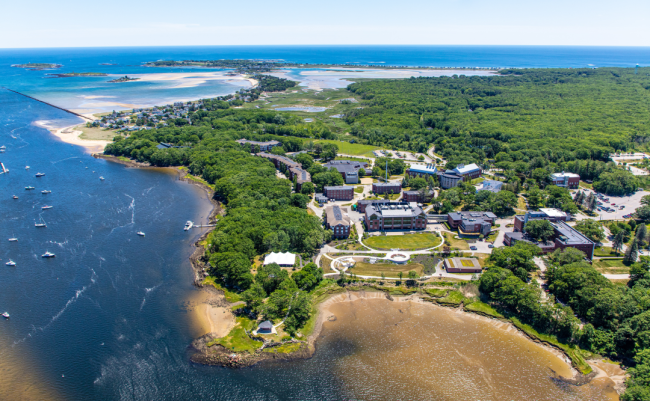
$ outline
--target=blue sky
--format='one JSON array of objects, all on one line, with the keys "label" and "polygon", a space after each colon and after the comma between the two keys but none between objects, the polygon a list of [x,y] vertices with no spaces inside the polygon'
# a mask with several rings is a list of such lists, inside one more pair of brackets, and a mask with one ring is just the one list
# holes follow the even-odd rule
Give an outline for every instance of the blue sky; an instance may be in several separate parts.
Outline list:
[{"label": "blue sky", "polygon": [[274,0],[223,1],[117,0],[106,2],[91,2],[78,0],[48,1],[39,0],[21,1],[2,2],[3,21],[0,25],[0,48],[47,47],[202,45],[345,44],[450,44],[650,46],[650,0],[604,1],[548,0],[544,1],[428,0],[320,1]]}]

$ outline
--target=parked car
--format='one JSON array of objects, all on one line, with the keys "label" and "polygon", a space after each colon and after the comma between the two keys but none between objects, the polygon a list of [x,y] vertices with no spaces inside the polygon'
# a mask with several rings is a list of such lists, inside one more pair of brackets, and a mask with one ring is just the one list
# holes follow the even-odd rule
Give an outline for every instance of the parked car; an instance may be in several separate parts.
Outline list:
[{"label": "parked car", "polygon": [[489,244],[488,247],[489,248],[494,248],[494,245],[493,244]]},{"label": "parked car", "polygon": [[470,246],[470,250],[477,250],[477,247],[475,246]]}]

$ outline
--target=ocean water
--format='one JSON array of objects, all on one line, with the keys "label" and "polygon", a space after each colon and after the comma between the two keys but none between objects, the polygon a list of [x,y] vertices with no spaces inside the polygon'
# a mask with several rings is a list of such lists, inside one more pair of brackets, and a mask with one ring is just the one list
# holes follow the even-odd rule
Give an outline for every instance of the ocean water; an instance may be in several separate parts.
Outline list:
[{"label": "ocean water", "polygon": [[[82,122],[75,116],[0,88],[0,144],[7,147],[6,153],[0,153],[0,160],[11,172],[0,175],[0,312],[8,311],[12,316],[9,321],[0,320],[0,400],[49,399],[156,400],[160,399],[305,400],[349,399],[355,394],[372,394],[372,388],[358,388],[364,380],[349,381],[339,368],[355,353],[355,342],[333,334],[323,338],[313,359],[235,370],[195,365],[188,362],[188,346],[196,334],[188,301],[197,294],[188,260],[200,230],[182,231],[185,220],[205,221],[211,206],[199,188],[179,181],[172,171],[155,169],[131,169],[91,157],[81,149],[61,142],[33,122],[47,119],[62,127]],[[10,67],[16,63],[51,62],[65,65],[55,72],[92,71],[119,75],[176,72],[181,70],[143,68],[140,63],[157,59],[258,58],[308,62],[449,66],[582,67],[589,65],[650,65],[649,48],[561,48],[377,46],[297,47],[223,47],[0,50],[0,85],[64,107],[83,108],[89,96],[111,96],[124,102],[159,104],[182,98],[197,98],[236,91],[240,85],[215,81],[196,86],[179,88],[158,82],[130,86],[105,84],[106,78],[46,79],[46,71],[29,71]],[[46,250],[57,254],[52,260],[40,257]],[[42,218],[48,228],[33,227]],[[9,259],[18,263],[16,267],[4,266]],[[403,394],[402,399],[416,399],[414,394]],[[141,230],[147,234],[143,239],[134,233]],[[37,187],[33,192],[24,190],[27,185]],[[41,210],[44,205],[55,206],[49,210]],[[36,179],[35,172],[47,174]],[[17,236],[18,243],[6,241]],[[53,191],[43,196],[42,189]]]}]

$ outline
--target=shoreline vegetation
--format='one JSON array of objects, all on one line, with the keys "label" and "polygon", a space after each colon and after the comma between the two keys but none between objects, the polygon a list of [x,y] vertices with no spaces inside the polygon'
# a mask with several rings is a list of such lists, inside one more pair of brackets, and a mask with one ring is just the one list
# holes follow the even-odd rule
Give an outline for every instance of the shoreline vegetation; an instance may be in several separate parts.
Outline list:
[{"label": "shoreline vegetation", "polygon": [[422,66],[410,66],[367,64],[356,64],[352,65],[348,64],[308,63],[302,63],[286,62],[279,60],[255,60],[237,59],[227,60],[162,60],[144,63],[144,66],[151,67],[194,67],[235,69],[239,73],[257,73],[272,72],[275,70],[283,68],[341,68],[347,71],[351,69],[411,69],[438,70],[497,71],[501,69],[496,67],[444,67]]},{"label": "shoreline vegetation", "polygon": [[134,81],[140,80],[140,78],[135,78],[125,75],[125,76],[111,80],[110,80],[106,82],[113,83],[118,83]]},{"label": "shoreline vegetation", "polygon": [[[324,322],[337,319],[328,310],[329,304],[341,302],[353,302],[358,300],[371,298],[400,302],[416,302],[434,307],[448,308],[487,321],[496,321],[507,324],[505,331],[513,330],[563,360],[571,369],[573,377],[555,376],[556,380],[575,385],[584,385],[598,377],[602,377],[604,372],[596,365],[604,359],[598,357],[586,360],[581,354],[579,350],[557,341],[553,336],[543,336],[514,317],[508,318],[489,305],[479,300],[465,297],[460,290],[444,286],[433,288],[420,289],[401,287],[387,287],[367,284],[342,287],[330,282],[319,297],[314,301],[312,317],[306,326],[312,330],[305,333],[306,340],[265,341],[262,337],[234,329],[228,336],[245,336],[251,341],[246,350],[233,350],[223,345],[233,343],[242,344],[241,337],[238,342],[226,341],[209,333],[192,342],[193,353],[190,358],[192,362],[208,365],[236,368],[248,367],[269,360],[283,360],[288,361],[312,357]],[[622,391],[625,382],[619,378],[614,381],[618,390]],[[232,308],[236,308],[238,304],[231,304]]]}]

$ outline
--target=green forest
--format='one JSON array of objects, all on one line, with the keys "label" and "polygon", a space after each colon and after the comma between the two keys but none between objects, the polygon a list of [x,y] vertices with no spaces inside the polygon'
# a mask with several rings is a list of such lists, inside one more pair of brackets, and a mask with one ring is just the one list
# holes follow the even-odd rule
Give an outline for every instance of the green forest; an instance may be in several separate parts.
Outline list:
[{"label": "green forest", "polygon": [[[461,163],[476,163],[522,174],[541,168],[554,172],[563,170],[583,173],[587,179],[598,179],[601,173],[614,171],[615,167],[607,162],[610,153],[635,149],[647,149],[650,133],[650,68],[641,68],[636,75],[633,69],[602,68],[598,69],[544,69],[504,70],[493,76],[462,76],[366,81],[349,85],[348,89],[362,98],[362,108],[350,108],[346,114],[346,120],[360,143],[424,152],[432,145],[448,162],[447,167],[452,168]],[[614,178],[625,183],[610,188],[604,179],[595,189],[620,194],[638,184],[637,179],[624,171]]]}]

